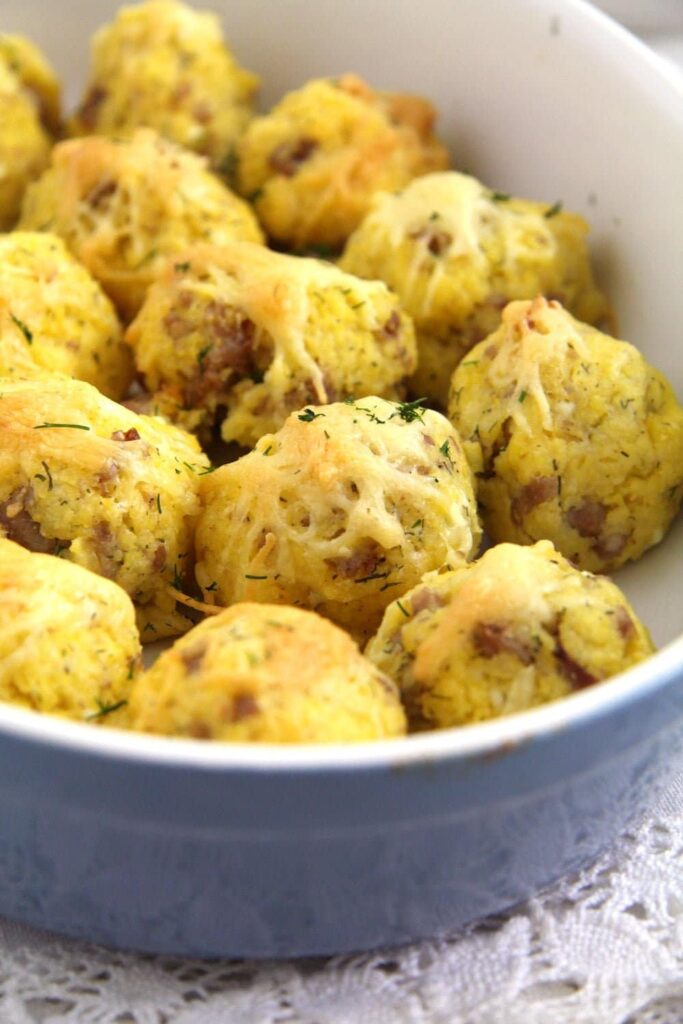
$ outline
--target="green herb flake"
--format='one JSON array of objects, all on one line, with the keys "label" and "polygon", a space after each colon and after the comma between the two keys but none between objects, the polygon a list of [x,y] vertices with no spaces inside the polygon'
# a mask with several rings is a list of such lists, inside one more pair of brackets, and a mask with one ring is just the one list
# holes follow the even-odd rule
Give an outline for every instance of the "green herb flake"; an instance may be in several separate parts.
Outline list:
[{"label": "green herb flake", "polygon": [[527,396],[527,392],[523,389],[519,394],[518,398],[518,402],[523,403]]},{"label": "green herb flake", "polygon": [[467,360],[469,361],[464,361],[459,364],[462,366],[475,366],[479,364],[479,360]]},{"label": "green herb flake", "polygon": [[91,721],[103,718],[105,716],[127,705],[127,700],[123,699],[109,705],[105,704],[98,699],[95,700],[98,707],[97,711],[86,716],[86,721]]},{"label": "green herb flake", "polygon": [[364,577],[353,581],[356,584],[362,584],[371,581],[382,579],[386,579],[390,573],[390,569],[385,572],[381,573],[373,573],[368,575]]},{"label": "green herb flake", "polygon": [[174,271],[181,273],[187,273],[190,269],[190,262],[187,261],[183,262],[179,262],[174,265]]},{"label": "green herb flake", "polygon": [[213,581],[211,584],[204,588],[206,592],[215,592],[217,589],[217,585],[218,587],[217,581]]},{"label": "green herb flake", "polygon": [[53,480],[47,462],[42,461],[42,465],[45,470],[48,482],[48,489],[50,492],[53,488]]},{"label": "green herb flake", "polygon": [[162,507],[161,498],[160,494],[157,494],[156,499],[156,503],[158,514],[161,515],[162,513]]},{"label": "green herb flake", "polygon": [[506,202],[511,199],[511,195],[503,192],[498,191],[494,191],[490,193],[490,199],[495,202]]},{"label": "green herb flake", "polygon": [[245,579],[256,580],[265,580],[269,577],[266,575],[245,574]]},{"label": "green herb flake", "polygon": [[324,413],[317,413],[310,407],[305,409],[302,413],[298,415],[298,419],[303,422],[309,423],[316,419],[325,415]]},{"label": "green herb flake", "polygon": [[359,302],[350,306],[351,310],[356,310],[360,308],[366,304],[364,299],[363,300]]},{"label": "green herb flake", "polygon": [[41,424],[35,425],[33,429],[62,428],[89,431],[90,427],[86,425],[69,423],[46,422]]},{"label": "green herb flake", "polygon": [[543,215],[545,219],[549,219],[555,216],[560,213],[563,208],[563,201],[556,201],[553,205],[546,210]]},{"label": "green herb flake", "polygon": [[405,617],[410,618],[410,614],[403,605],[400,600],[396,600],[396,604],[399,609]]},{"label": "green herb flake", "polygon": [[33,341],[33,333],[23,321],[10,312],[11,319],[15,325],[21,332],[24,336],[28,344],[31,345]]},{"label": "green herb flake", "polygon": [[204,468],[200,469],[197,475],[202,476],[211,474],[215,472],[219,467],[215,466],[209,466],[208,468]]},{"label": "green herb flake", "polygon": [[268,447],[261,453],[264,457],[269,455],[272,450],[273,446],[272,445],[268,445]]},{"label": "green herb flake", "polygon": [[410,402],[398,403],[397,415],[406,422],[410,423],[416,420],[423,421],[423,417],[426,410],[423,404],[427,399],[423,397]]},{"label": "green herb flake", "polygon": [[441,446],[440,445],[439,451],[452,462],[452,457],[450,451],[450,442],[447,438]]}]

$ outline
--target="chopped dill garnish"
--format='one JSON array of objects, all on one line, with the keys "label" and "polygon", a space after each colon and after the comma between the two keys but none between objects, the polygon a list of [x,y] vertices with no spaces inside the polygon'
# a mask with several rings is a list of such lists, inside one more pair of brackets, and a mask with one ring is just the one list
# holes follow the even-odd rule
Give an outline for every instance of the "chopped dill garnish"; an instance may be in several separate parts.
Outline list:
[{"label": "chopped dill garnish", "polygon": [[527,392],[524,390],[522,390],[519,395],[518,398],[518,402],[520,403],[524,402],[527,396]]},{"label": "chopped dill garnish", "polygon": [[297,416],[300,421],[309,423],[316,419],[325,415],[324,413],[317,413],[310,407],[305,409],[302,413]]},{"label": "chopped dill garnish", "polygon": [[66,423],[47,422],[34,426],[34,429],[61,428],[76,429],[88,431],[91,430],[89,426],[80,424]]},{"label": "chopped dill garnish", "polygon": [[560,213],[563,207],[563,202],[558,200],[544,212],[544,218],[549,219],[555,216]]},{"label": "chopped dill garnish", "polygon": [[390,569],[385,572],[381,573],[373,573],[368,575],[364,577],[353,581],[356,584],[360,584],[375,580],[382,579],[386,579],[390,574]]},{"label": "chopped dill garnish", "polygon": [[416,420],[423,421],[423,416],[426,410],[423,404],[426,400],[426,396],[410,402],[398,403],[397,415],[406,422],[410,423]]},{"label": "chopped dill garnish", "polygon": [[213,581],[212,583],[205,588],[204,589],[208,592],[213,592],[217,590],[217,585],[218,587],[217,581]]},{"label": "chopped dill garnish", "polygon": [[492,191],[490,195],[491,200],[495,202],[508,202],[511,198],[510,194],[498,191]]},{"label": "chopped dill garnish", "polygon": [[256,580],[265,580],[269,577],[266,575],[245,574],[245,579]]},{"label": "chopped dill garnish", "polygon": [[161,515],[162,513],[162,507],[161,498],[160,494],[157,494],[156,499],[156,503],[158,514]]},{"label": "chopped dill garnish", "polygon": [[31,345],[33,340],[33,333],[26,324],[12,313],[10,311],[10,317],[14,324],[21,332],[24,336],[28,344]]},{"label": "chopped dill garnish", "polygon": [[105,704],[98,699],[95,700],[98,707],[97,711],[86,716],[86,721],[92,721],[103,717],[117,710],[122,707],[127,705],[127,700],[123,699],[109,705]]},{"label": "chopped dill garnish", "polygon": [[403,605],[400,600],[397,600],[396,603],[399,609],[405,617],[410,618],[410,614]]}]

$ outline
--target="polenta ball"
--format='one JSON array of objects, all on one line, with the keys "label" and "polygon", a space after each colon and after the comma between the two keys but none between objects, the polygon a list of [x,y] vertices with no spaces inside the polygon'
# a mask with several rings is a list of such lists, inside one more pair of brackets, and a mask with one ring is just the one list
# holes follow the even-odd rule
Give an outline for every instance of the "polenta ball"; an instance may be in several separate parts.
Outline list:
[{"label": "polenta ball", "polygon": [[576,320],[556,302],[538,298],[532,302],[514,302],[504,310],[502,326],[470,353],[453,375],[449,414],[460,434],[475,476],[485,525],[494,540],[527,544],[545,537],[578,566],[593,571],[611,571],[661,540],[677,511],[683,491],[683,412],[665,378],[650,366],[632,345],[608,336]]},{"label": "polenta ball", "polygon": [[132,373],[132,360],[130,351],[123,341],[121,328],[112,305],[96,281],[70,253],[61,238],[46,233],[14,232],[0,237],[0,375],[30,375],[35,368],[63,374],[87,381],[111,398],[120,399],[128,386]]},{"label": "polenta ball", "polygon": [[199,507],[198,492],[199,476],[209,465],[194,438],[160,419],[140,416],[102,396],[88,383],[56,377],[18,382],[4,377],[0,384],[0,534],[36,552],[57,555],[119,583],[137,605],[142,639],[146,641],[180,633],[189,627],[189,621],[177,611],[172,587],[181,588],[184,579],[191,577],[192,534]]},{"label": "polenta ball", "polygon": [[0,35],[0,231],[11,228],[19,215],[23,193],[27,184],[39,175],[47,165],[52,141],[52,134],[59,128],[60,91],[58,81],[40,53],[32,43],[20,36]]},{"label": "polenta ball", "polygon": [[23,89],[31,96],[43,127],[53,136],[58,135],[61,129],[61,87],[55,72],[36,45],[21,35],[0,34],[0,63],[4,63],[18,79]]},{"label": "polenta ball", "polygon": [[261,242],[261,233],[251,209],[207,170],[205,160],[165,140],[150,129],[139,129],[129,140],[118,141],[96,136],[62,142],[53,149],[50,168],[26,192],[20,225],[24,230],[55,232],[100,283],[126,320],[139,310],[147,289],[168,257],[197,241],[208,241],[219,246],[237,240]]},{"label": "polenta ball", "polygon": [[135,682],[130,701],[130,725],[133,729],[166,735],[239,742],[308,743],[365,741],[404,735],[405,718],[395,684],[365,659],[347,634],[316,614],[291,607],[244,603],[235,606],[205,620],[161,655],[155,665]]},{"label": "polenta ball", "polygon": [[154,128],[164,137],[208,157],[213,166],[218,167],[230,160],[234,144],[252,115],[252,101],[260,80],[239,66],[225,44],[218,17],[210,13],[197,11],[176,0],[147,0],[139,5],[120,8],[113,22],[102,27],[93,38],[90,79],[84,96],[69,126],[72,135],[100,134],[121,137],[142,126]]},{"label": "polenta ball", "polygon": [[290,412],[310,402],[323,404],[353,395],[377,394],[393,398],[401,396],[401,383],[416,366],[413,325],[383,283],[361,281],[322,261],[285,256],[246,242],[224,247],[198,246],[169,264],[158,283],[151,286],[144,305],[125,335],[135,352],[135,362],[147,388],[161,408],[177,407],[176,419],[190,429],[211,425],[220,411],[223,439],[251,446],[267,432],[279,429]]},{"label": "polenta ball", "polygon": [[529,548],[506,543],[488,550],[478,561],[443,574],[429,573],[419,585],[388,607],[377,635],[369,643],[365,654],[382,670],[398,682],[412,729],[420,730],[462,725],[521,711],[551,701],[608,678],[645,659],[654,651],[651,639],[621,591],[609,579],[577,570],[555,550],[551,542],[542,540]]},{"label": "polenta ball", "polygon": [[581,319],[594,324],[608,316],[607,302],[593,282],[586,245],[587,223],[579,216],[551,206],[492,192],[471,176],[450,172],[418,178],[399,194],[377,196],[369,213],[349,240],[340,264],[347,271],[362,277],[382,279],[394,290],[415,324],[418,346],[418,369],[412,384],[415,395],[426,395],[445,408],[452,371],[469,349],[498,326],[502,309],[510,299],[530,299],[539,293],[557,298]]},{"label": "polenta ball", "polygon": [[133,606],[127,594],[116,584],[67,561],[44,554],[30,552],[6,539],[0,540],[0,699],[39,711],[94,723],[115,724],[117,712],[125,702],[138,665],[141,648]]},{"label": "polenta ball", "polygon": [[418,582],[423,573],[446,564],[456,566],[475,553],[480,537],[471,474],[455,432],[444,416],[411,403],[393,403],[374,396],[353,402],[311,406],[291,414],[279,432],[264,436],[250,454],[202,479],[202,511],[196,535],[197,575],[206,602],[227,605],[244,600],[299,605],[319,612],[348,629],[356,638],[366,638],[376,629],[386,604]]},{"label": "polenta ball", "polygon": [[286,96],[265,116],[253,120],[237,146],[236,179],[238,190],[253,202],[264,229],[274,241],[294,250],[319,247],[338,249],[368,211],[371,196],[379,190],[400,189],[415,177],[449,167],[448,152],[432,133],[435,113],[430,103],[420,97],[376,91],[355,75],[348,74],[339,78],[314,80]]}]

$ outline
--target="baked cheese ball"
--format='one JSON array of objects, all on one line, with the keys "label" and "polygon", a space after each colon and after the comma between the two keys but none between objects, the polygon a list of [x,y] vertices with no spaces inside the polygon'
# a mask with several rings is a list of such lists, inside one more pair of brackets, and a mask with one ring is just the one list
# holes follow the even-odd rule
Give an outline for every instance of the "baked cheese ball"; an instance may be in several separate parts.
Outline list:
[{"label": "baked cheese ball", "polygon": [[72,252],[101,284],[127,321],[139,310],[147,289],[168,258],[198,240],[221,245],[237,240],[260,242],[262,235],[251,209],[208,171],[204,159],[165,140],[151,129],[139,129],[126,141],[94,136],[62,142],[53,149],[50,168],[26,192],[20,224],[24,230],[49,231],[62,237]]},{"label": "baked cheese ball", "polygon": [[121,328],[112,305],[98,284],[85,268],[70,254],[61,238],[55,235],[19,231],[0,236],[0,376],[31,375],[37,368],[86,380],[112,399],[121,399],[132,377],[132,360],[130,351],[123,341]]},{"label": "baked cheese ball", "polygon": [[0,700],[15,703],[34,710],[98,724],[113,724],[126,700],[133,676],[137,670],[141,649],[134,608],[127,594],[116,584],[65,560],[48,555],[30,552],[6,539],[0,539]]},{"label": "baked cheese ball", "polygon": [[20,36],[0,35],[0,231],[11,228],[19,215],[23,193],[28,183],[40,175],[48,162],[53,133],[59,128],[60,91],[58,81],[40,53],[32,43]]},{"label": "baked cheese ball", "polygon": [[50,376],[39,380],[0,379],[0,535],[40,553],[55,554],[111,579],[121,586],[136,603],[143,642],[182,632],[190,626],[186,617],[177,611],[172,586],[182,589],[183,580],[191,578],[192,535],[199,508],[198,491],[200,474],[208,470],[208,462],[193,437],[160,419],[140,416],[100,395],[89,383]]},{"label": "baked cheese ball", "polygon": [[348,635],[315,613],[276,605],[246,603],[237,605],[205,620],[161,655],[155,665],[135,682],[130,699],[130,725],[133,729],[166,735],[239,742],[314,743],[365,741],[404,735],[407,724],[395,684],[366,660]]},{"label": "baked cheese ball", "polygon": [[444,416],[411,403],[393,403],[374,396],[353,402],[311,406],[291,414],[277,433],[264,436],[249,454],[201,479],[202,510],[196,534],[197,578],[207,602],[222,605],[251,600],[312,608],[348,629],[356,638],[367,638],[376,628],[386,605],[417,582],[424,572],[448,564],[456,566],[475,553],[480,537],[471,475],[455,432]]},{"label": "baked cheese ball", "polygon": [[382,670],[398,682],[412,729],[418,730],[463,725],[524,710],[551,701],[608,678],[645,659],[654,651],[652,641],[620,589],[607,578],[576,570],[547,540],[528,547],[505,543],[488,550],[478,561],[443,574],[429,573],[418,586],[388,607],[379,630],[368,646],[365,654]]},{"label": "baked cheese ball", "polygon": [[416,348],[412,324],[384,283],[361,281],[322,261],[281,255],[247,242],[223,247],[197,246],[172,262],[149,291],[143,307],[127,331],[126,340],[134,347],[136,365],[151,396],[163,409],[177,410],[174,418],[190,429],[211,426],[220,412],[223,438],[250,447],[265,433],[279,429],[290,412],[310,402],[322,404],[348,397],[375,394],[397,399],[402,393],[401,383],[416,367]]},{"label": "baked cheese ball", "polygon": [[556,302],[538,298],[531,302],[513,302],[504,310],[502,326],[469,354],[453,375],[449,414],[460,434],[475,476],[485,526],[494,540],[527,544],[546,537],[580,568],[610,572],[661,540],[677,511],[683,492],[683,412],[665,378],[650,366],[632,345],[608,336],[576,320]]},{"label": "baked cheese ball", "polygon": [[238,191],[251,200],[268,235],[276,242],[294,250],[321,247],[339,249],[367,211],[373,192],[403,188],[413,177],[449,167],[448,151],[433,135],[434,108],[421,97],[376,91],[356,75],[348,74],[338,78],[314,80],[285,96],[267,115],[253,120],[237,145],[236,180]]},{"label": "baked cheese ball", "polygon": [[474,178],[453,171],[419,178],[398,194],[375,196],[370,212],[350,238],[340,264],[343,269],[360,277],[383,279],[398,296],[407,313],[414,319],[418,344],[418,368],[412,384],[414,394],[427,396],[445,408],[452,371],[468,350],[498,326],[502,309],[510,299],[530,299],[540,293],[560,300],[582,320],[596,324],[609,316],[606,300],[594,284],[586,246],[587,223],[578,215],[562,211],[559,207],[515,198],[491,191]]},{"label": "baked cheese ball", "polygon": [[168,139],[208,157],[212,165],[218,168],[230,161],[234,145],[252,115],[253,97],[259,86],[259,78],[240,67],[225,44],[219,20],[215,15],[193,9],[177,0],[147,0],[137,6],[120,7],[113,22],[100,28],[91,43],[91,71],[85,94],[68,127],[72,135],[100,134],[118,137],[126,136],[141,126],[152,127]]}]

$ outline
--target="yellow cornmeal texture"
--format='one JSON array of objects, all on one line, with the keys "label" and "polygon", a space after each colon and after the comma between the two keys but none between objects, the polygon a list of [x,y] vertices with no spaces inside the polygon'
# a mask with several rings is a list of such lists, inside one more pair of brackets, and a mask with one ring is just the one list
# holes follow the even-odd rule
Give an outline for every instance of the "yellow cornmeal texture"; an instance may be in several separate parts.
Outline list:
[{"label": "yellow cornmeal texture", "polygon": [[126,700],[141,650],[133,606],[127,594],[114,583],[59,558],[31,552],[7,540],[0,541],[0,699],[36,710],[79,720],[113,724],[119,702]]},{"label": "yellow cornmeal texture", "polygon": [[318,743],[368,741],[405,734],[405,717],[395,684],[367,661],[347,634],[315,614],[290,607],[247,603],[234,606],[204,621],[162,654],[154,667],[136,681],[130,700],[130,724],[133,729],[169,735],[228,741],[284,743]]},{"label": "yellow cornmeal texture", "polygon": [[400,189],[416,176],[449,167],[448,152],[432,133],[435,113],[430,103],[420,97],[375,91],[361,79],[351,74],[334,79],[317,79],[286,95],[266,116],[253,120],[237,147],[236,181],[239,192],[252,201],[269,237],[294,250],[317,246],[340,248],[367,211],[373,192]]},{"label": "yellow cornmeal texture", "polygon": [[0,34],[0,62],[6,65],[18,79],[24,89],[33,99],[41,122],[47,131],[54,136],[58,135],[61,129],[61,86],[56,74],[36,45],[23,36],[8,34]]},{"label": "yellow cornmeal texture", "polygon": [[216,168],[229,159],[235,143],[252,115],[252,99],[259,85],[259,78],[239,67],[225,44],[218,18],[213,14],[197,11],[175,0],[149,0],[141,5],[120,8],[113,22],[101,28],[92,39],[91,71],[86,93],[68,127],[71,135],[100,134],[121,137],[142,126],[154,128],[163,136],[208,157]]},{"label": "yellow cornmeal texture", "polygon": [[110,398],[121,399],[132,377],[132,355],[123,341],[121,328],[112,305],[98,284],[83,266],[75,260],[59,237],[42,233],[14,232],[0,237],[0,375],[29,376],[36,368],[64,374],[88,381]]},{"label": "yellow cornmeal texture", "polygon": [[23,193],[28,183],[39,175],[47,165],[53,134],[58,131],[60,116],[60,87],[55,75],[35,46],[24,37],[0,34],[0,231],[11,228],[19,215]]},{"label": "yellow cornmeal texture", "polygon": [[423,573],[446,564],[458,565],[475,553],[480,537],[471,475],[455,431],[439,413],[370,397],[351,403],[311,406],[290,415],[279,432],[261,438],[253,452],[201,479],[202,512],[196,534],[197,576],[206,601],[224,605],[244,600],[292,604],[313,609],[342,625],[358,638],[366,638],[376,629],[386,604],[418,582]]},{"label": "yellow cornmeal texture", "polygon": [[683,489],[683,412],[665,378],[651,367],[634,347],[575,320],[558,303],[539,298],[531,302],[514,302],[504,310],[502,327],[474,349],[453,376],[449,415],[462,436],[466,452],[477,478],[477,490],[485,525],[494,540],[527,543],[546,537],[575,564],[592,571],[611,571],[661,541],[679,506]]},{"label": "yellow cornmeal texture", "polygon": [[451,372],[469,349],[498,326],[502,309],[509,300],[532,298],[540,293],[559,299],[581,319],[595,324],[608,316],[607,301],[594,284],[586,246],[587,225],[581,217],[546,204],[501,196],[471,177],[451,172],[430,175],[413,182],[401,194],[376,196],[372,209],[348,242],[341,261],[342,268],[361,277],[382,279],[395,291],[407,313],[414,319],[418,343],[418,369],[412,383],[413,394],[427,396],[445,408]]},{"label": "yellow cornmeal texture", "polygon": [[132,318],[141,306],[146,291],[167,258],[195,242],[207,241],[220,246],[236,240],[259,242],[263,239],[254,215],[246,203],[230,192],[207,168],[204,159],[165,140],[150,129],[138,129],[130,140],[118,141],[96,136],[59,143],[52,151],[50,168],[26,192],[20,225],[25,230],[49,231],[62,237],[70,249],[100,283],[126,320]]},{"label": "yellow cornmeal texture", "polygon": [[547,540],[528,548],[504,543],[486,552],[478,561],[444,574],[428,573],[423,582],[388,608],[377,634],[368,645],[366,655],[399,684],[412,729],[419,730],[462,725],[529,709],[608,678],[646,658],[654,649],[651,639],[621,591],[608,579],[575,569]]},{"label": "yellow cornmeal texture", "polygon": [[144,641],[184,632],[190,624],[178,611],[170,587],[191,576],[192,534],[199,509],[198,476],[209,465],[194,438],[160,419],[140,416],[100,395],[90,384],[55,377],[26,381],[0,379],[0,533],[31,550],[59,556],[109,578],[123,587],[137,605],[141,635]]},{"label": "yellow cornmeal texture", "polygon": [[285,256],[246,242],[226,247],[198,247],[169,264],[160,281],[150,289],[143,308],[126,333],[126,339],[134,348],[136,365],[153,397],[163,409],[177,407],[176,420],[191,429],[211,425],[219,408],[224,416],[222,431],[224,439],[250,446],[266,433],[278,429],[291,411],[310,401],[322,404],[351,396],[378,394],[391,398],[402,396],[401,384],[417,365],[413,326],[383,282],[363,282],[322,261]]}]

